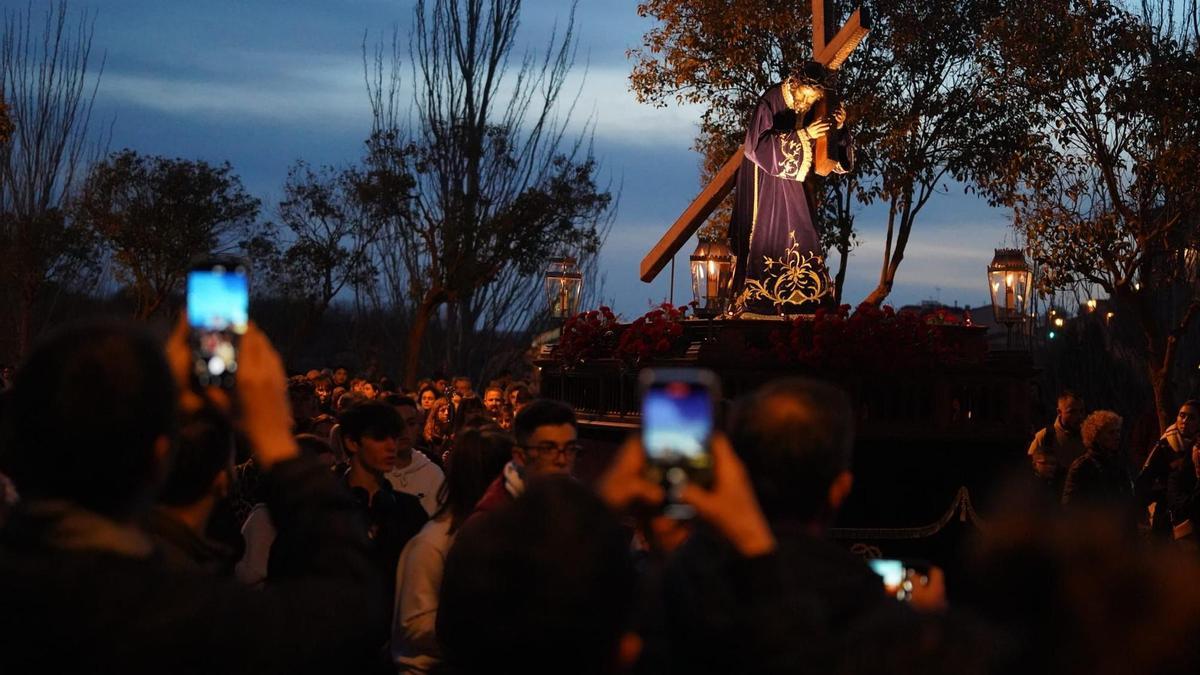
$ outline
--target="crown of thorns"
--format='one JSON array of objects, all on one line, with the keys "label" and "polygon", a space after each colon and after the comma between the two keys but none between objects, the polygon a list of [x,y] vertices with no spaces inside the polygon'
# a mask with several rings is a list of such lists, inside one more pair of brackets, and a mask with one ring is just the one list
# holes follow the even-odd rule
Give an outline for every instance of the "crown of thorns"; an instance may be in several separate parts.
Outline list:
[{"label": "crown of thorns", "polygon": [[787,81],[793,86],[809,86],[823,91],[828,88],[827,84],[828,72],[821,64],[814,61],[808,61],[790,74]]}]

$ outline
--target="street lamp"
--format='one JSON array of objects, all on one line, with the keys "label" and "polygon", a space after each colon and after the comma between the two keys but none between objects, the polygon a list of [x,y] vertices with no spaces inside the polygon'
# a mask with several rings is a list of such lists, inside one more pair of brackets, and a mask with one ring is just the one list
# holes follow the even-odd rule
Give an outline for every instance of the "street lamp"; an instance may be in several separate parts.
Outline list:
[{"label": "street lamp", "polygon": [[1027,319],[1029,292],[1032,282],[1032,272],[1022,252],[1018,249],[996,249],[993,260],[987,267],[994,317],[997,322],[1006,326],[1008,333],[1009,346],[1011,347],[1012,329],[1014,325],[1023,324]]},{"label": "street lamp", "polygon": [[576,314],[580,303],[583,279],[574,257],[561,257],[551,259],[549,267],[544,276],[545,290],[551,316],[559,320],[564,320]]},{"label": "street lamp", "polygon": [[690,257],[690,263],[693,293],[697,306],[695,312],[697,316],[715,317],[723,313],[729,307],[732,291],[733,272],[736,259],[727,243],[719,241],[700,241],[695,251]]}]

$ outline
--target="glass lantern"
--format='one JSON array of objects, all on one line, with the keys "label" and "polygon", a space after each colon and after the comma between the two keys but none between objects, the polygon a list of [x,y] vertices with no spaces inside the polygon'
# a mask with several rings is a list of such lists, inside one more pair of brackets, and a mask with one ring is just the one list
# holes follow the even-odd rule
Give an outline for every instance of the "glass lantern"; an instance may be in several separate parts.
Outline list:
[{"label": "glass lantern", "polygon": [[720,241],[700,241],[695,251],[690,257],[690,266],[694,299],[697,303],[696,315],[714,317],[726,311],[731,301],[733,276],[736,259],[727,243]]},{"label": "glass lantern", "polygon": [[996,249],[994,258],[987,268],[994,316],[997,322],[1009,326],[1027,321],[1030,289],[1032,284],[1032,272],[1022,252],[1018,249]]},{"label": "glass lantern", "polygon": [[555,319],[564,320],[578,313],[583,281],[582,275],[573,257],[552,258],[544,277],[545,288],[550,314]]}]

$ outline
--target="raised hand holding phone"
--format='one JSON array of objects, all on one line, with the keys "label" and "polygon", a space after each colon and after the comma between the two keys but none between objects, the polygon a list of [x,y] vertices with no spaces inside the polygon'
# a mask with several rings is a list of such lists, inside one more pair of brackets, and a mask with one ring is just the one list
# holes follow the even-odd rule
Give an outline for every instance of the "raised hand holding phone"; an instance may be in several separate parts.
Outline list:
[{"label": "raised hand holding phone", "polygon": [[248,267],[243,261],[233,258],[215,258],[196,262],[189,270],[187,278],[187,317],[190,330],[189,339],[194,358],[193,375],[201,386],[215,385],[231,389],[237,379],[239,342],[249,326],[249,278]]}]

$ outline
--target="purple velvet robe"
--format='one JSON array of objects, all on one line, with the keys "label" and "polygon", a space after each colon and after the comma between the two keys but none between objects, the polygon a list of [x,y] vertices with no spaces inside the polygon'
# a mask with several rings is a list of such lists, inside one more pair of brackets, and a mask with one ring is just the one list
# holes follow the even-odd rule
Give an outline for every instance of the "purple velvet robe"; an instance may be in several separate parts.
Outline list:
[{"label": "purple velvet robe", "polygon": [[[824,256],[811,214],[811,203],[804,179],[812,175],[811,166],[815,152],[814,142],[796,134],[797,113],[785,104],[781,84],[768,89],[759,100],[744,141],[742,163],[737,176],[734,210],[730,225],[731,245],[738,259],[734,282],[734,297],[741,293],[746,280],[756,280],[767,283],[774,273],[767,269],[765,258],[786,259],[793,236],[800,255]],[[746,304],[753,311],[773,311],[775,303],[760,300]],[[810,110],[805,116],[804,125],[812,123]]]}]

